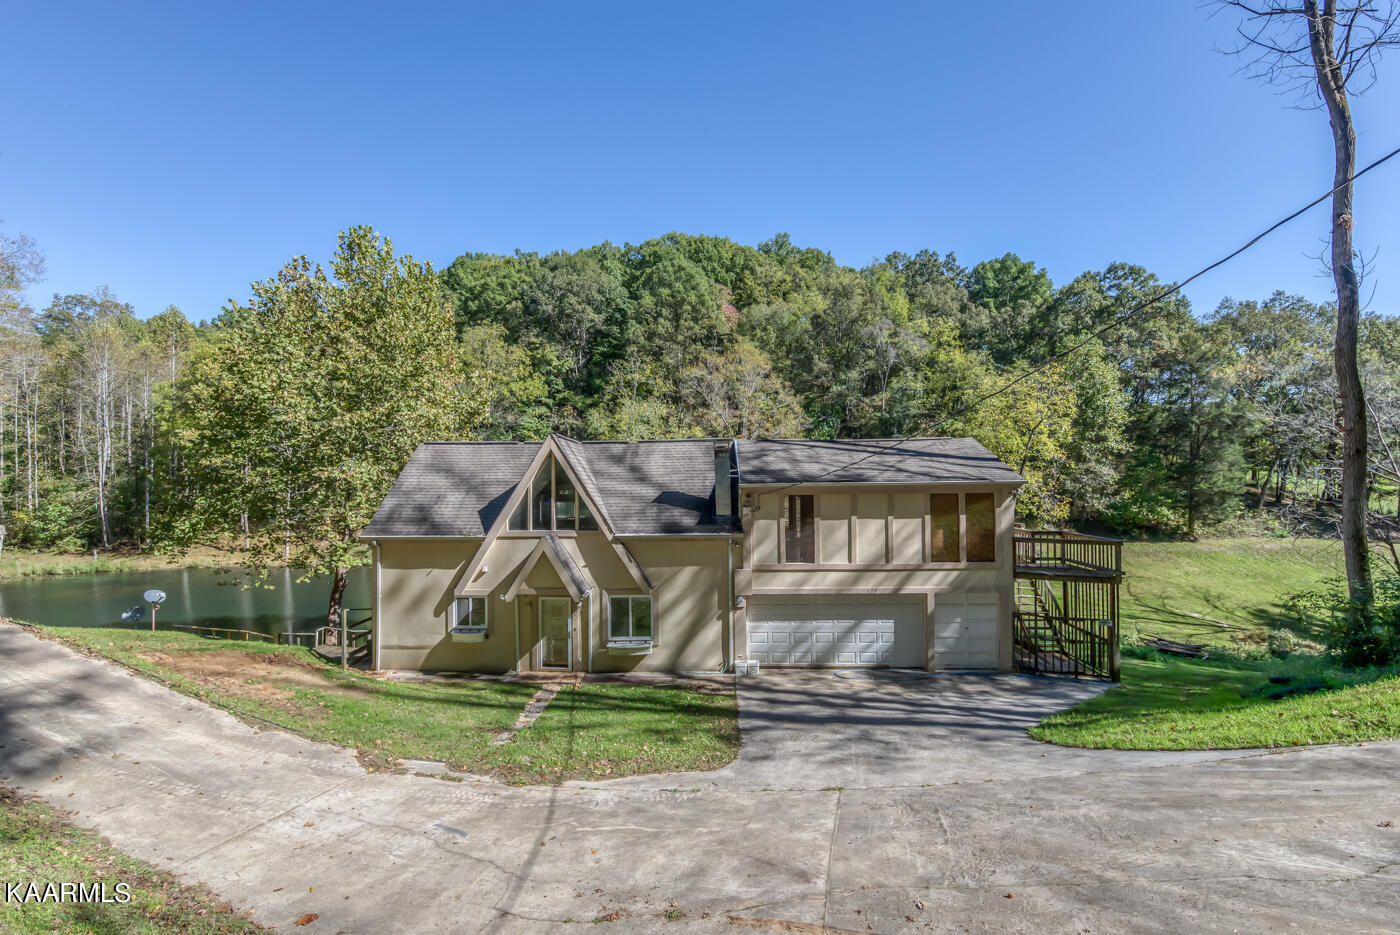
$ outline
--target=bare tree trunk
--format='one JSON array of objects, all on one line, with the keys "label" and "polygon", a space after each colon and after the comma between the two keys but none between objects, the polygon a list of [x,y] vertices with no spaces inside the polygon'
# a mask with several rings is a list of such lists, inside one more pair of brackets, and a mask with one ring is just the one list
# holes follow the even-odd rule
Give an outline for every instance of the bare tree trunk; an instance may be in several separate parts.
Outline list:
[{"label": "bare tree trunk", "polygon": [[1359,319],[1359,287],[1353,259],[1353,186],[1351,180],[1355,170],[1355,133],[1345,87],[1346,76],[1334,55],[1335,0],[1325,0],[1326,10],[1319,11],[1317,0],[1304,0],[1310,47],[1320,93],[1327,107],[1334,143],[1334,186],[1331,243],[1331,265],[1337,292],[1337,319],[1334,359],[1343,419],[1341,531],[1349,595],[1355,602],[1370,603],[1371,586],[1366,518],[1368,480],[1367,417],[1357,358]]},{"label": "bare tree trunk", "polygon": [[336,566],[329,603],[326,625],[338,628],[342,609],[343,597],[347,582],[347,568]]}]

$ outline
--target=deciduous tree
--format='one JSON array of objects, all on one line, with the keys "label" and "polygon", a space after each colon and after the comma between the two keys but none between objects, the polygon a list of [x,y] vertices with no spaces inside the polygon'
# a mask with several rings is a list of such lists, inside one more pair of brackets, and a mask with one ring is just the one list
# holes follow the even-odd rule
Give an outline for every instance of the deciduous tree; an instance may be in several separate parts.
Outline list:
[{"label": "deciduous tree", "polygon": [[1400,43],[1400,1],[1377,0],[1338,5],[1338,0],[1221,0],[1223,5],[1241,14],[1239,54],[1249,56],[1244,70],[1251,75],[1299,91],[1299,101],[1318,103],[1328,112],[1334,155],[1329,265],[1337,292],[1334,364],[1342,411],[1342,485],[1341,530],[1349,595],[1361,607],[1370,602],[1371,581],[1367,527],[1369,465],[1367,411],[1358,361],[1360,302],[1353,236],[1356,222],[1352,178],[1356,170],[1356,133],[1348,95],[1363,93],[1376,79],[1376,66],[1384,49]]},{"label": "deciduous tree", "polygon": [[302,257],[290,261],[275,278],[254,285],[250,302],[226,309],[219,340],[193,363],[180,386],[173,425],[181,451],[186,494],[169,531],[174,546],[227,535],[245,512],[249,519],[248,563],[262,574],[286,559],[309,575],[332,576],[327,625],[337,624],[348,569],[367,560],[356,539],[417,444],[426,440],[456,438],[486,417],[485,393],[468,393],[453,332],[452,315],[430,267],[394,254],[391,243],[366,226],[342,232],[328,274]]}]

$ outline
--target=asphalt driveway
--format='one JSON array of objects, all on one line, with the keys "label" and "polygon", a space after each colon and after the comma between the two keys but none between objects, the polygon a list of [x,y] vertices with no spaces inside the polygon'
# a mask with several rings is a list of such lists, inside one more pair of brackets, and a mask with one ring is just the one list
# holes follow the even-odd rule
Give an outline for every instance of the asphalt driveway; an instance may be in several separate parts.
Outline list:
[{"label": "asphalt driveway", "polygon": [[1023,737],[1023,725],[1093,687],[1040,680],[975,678],[898,684],[838,682],[826,672],[759,678],[740,688],[745,749],[737,763],[717,772],[532,789],[365,772],[347,751],[247,724],[111,666],[0,624],[0,776],[65,808],[128,853],[202,880],[265,923],[284,926],[308,911],[320,914],[306,932],[569,932],[596,919],[619,931],[1090,931],[1394,931],[1400,910],[1400,744],[1213,755],[1087,753],[1046,747]]}]

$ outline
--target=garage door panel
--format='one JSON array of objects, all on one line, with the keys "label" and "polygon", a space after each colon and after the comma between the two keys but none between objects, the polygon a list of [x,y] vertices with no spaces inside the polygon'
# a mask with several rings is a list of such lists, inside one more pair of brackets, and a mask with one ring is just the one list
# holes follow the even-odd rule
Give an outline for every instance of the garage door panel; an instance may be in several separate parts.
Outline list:
[{"label": "garage door panel", "polygon": [[991,669],[999,667],[1000,615],[997,595],[993,592],[939,595],[935,604],[934,641],[935,665],[937,669]]},{"label": "garage door panel", "polygon": [[803,597],[754,597],[749,604],[749,657],[767,665],[883,665],[920,668],[924,664],[922,603],[907,600],[882,600],[877,598]]}]

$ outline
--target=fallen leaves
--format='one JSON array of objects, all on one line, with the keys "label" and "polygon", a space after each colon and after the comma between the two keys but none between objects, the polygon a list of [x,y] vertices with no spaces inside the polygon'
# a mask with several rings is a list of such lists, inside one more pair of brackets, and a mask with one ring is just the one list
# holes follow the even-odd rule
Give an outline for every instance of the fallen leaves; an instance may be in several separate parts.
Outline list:
[{"label": "fallen leaves", "polygon": [[295,921],[295,925],[300,926],[305,926],[317,920],[320,916],[316,913],[307,913],[300,917]]}]

